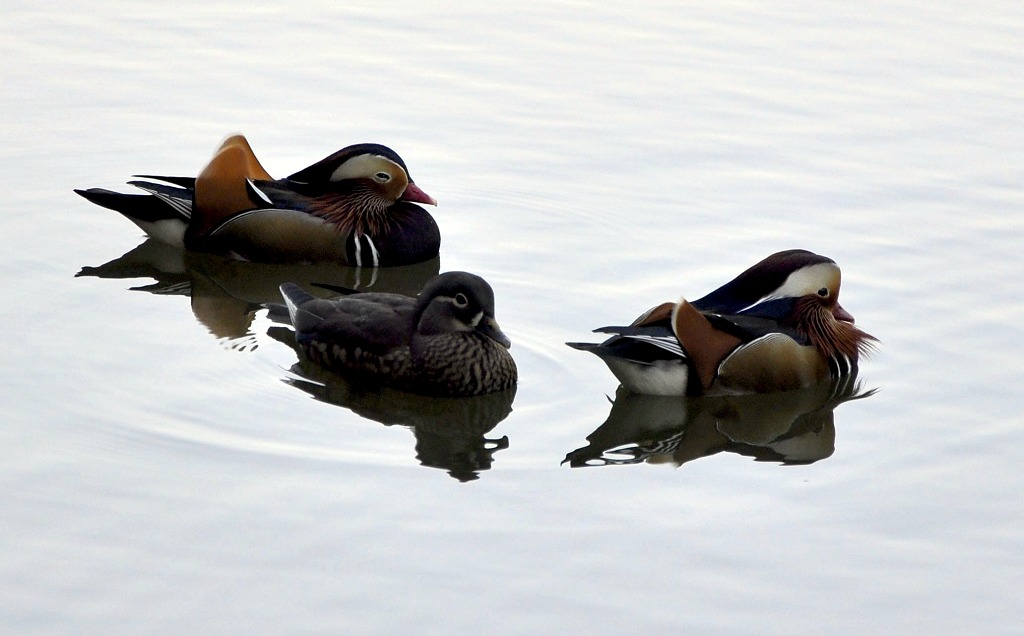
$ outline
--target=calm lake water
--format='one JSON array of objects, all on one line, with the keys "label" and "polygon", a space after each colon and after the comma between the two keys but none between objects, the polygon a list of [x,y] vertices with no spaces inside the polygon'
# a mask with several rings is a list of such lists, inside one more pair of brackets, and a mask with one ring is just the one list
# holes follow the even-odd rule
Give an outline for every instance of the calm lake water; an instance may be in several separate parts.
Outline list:
[{"label": "calm lake water", "polygon": [[[13,634],[494,633],[1012,634],[1024,632],[1024,441],[1020,323],[1024,315],[1024,10],[1020,3],[709,3],[549,2],[425,7],[419,3],[178,3],[173,10],[116,1],[38,4],[11,0],[0,23],[2,134],[3,400],[0,459],[0,632]],[[350,143],[375,140],[399,151],[422,189],[439,198],[440,261],[398,274],[247,266],[145,245],[134,225],[73,195],[72,187],[117,187],[133,173],[195,174],[225,134],[244,131],[271,174],[287,175]],[[791,396],[698,405],[616,396],[616,381],[598,359],[562,345],[680,295],[696,298],[773,251],[796,246],[831,256],[844,268],[843,304],[882,344],[854,383]],[[261,307],[281,280],[326,280],[413,293],[421,277],[457,268],[488,278],[522,378],[515,394],[442,404],[344,387],[299,364],[286,336]]]}]

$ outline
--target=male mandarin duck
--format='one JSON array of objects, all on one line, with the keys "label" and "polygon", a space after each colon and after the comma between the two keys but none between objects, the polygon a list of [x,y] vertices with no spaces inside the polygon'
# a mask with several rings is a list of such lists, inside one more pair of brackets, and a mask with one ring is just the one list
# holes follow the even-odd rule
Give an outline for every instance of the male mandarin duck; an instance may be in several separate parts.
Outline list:
[{"label": "male mandarin duck", "polygon": [[837,377],[855,370],[860,355],[871,349],[877,339],[854,326],[854,319],[838,302],[841,276],[839,266],[831,259],[802,249],[778,252],[757,263],[720,288],[693,302],[663,303],[643,314],[627,327],[604,327],[594,331],[615,334],[600,344],[568,343],[572,347],[597,354],[626,388],[638,393],[656,395],[698,395],[710,393],[765,392],[810,386],[829,377]]},{"label": "male mandarin duck", "polygon": [[396,294],[364,292],[333,300],[317,298],[291,283],[282,284],[280,290],[286,304],[299,348],[315,362],[352,379],[369,381],[424,395],[457,397],[487,394],[512,388],[517,382],[517,368],[508,350],[511,344],[494,319],[494,291],[483,278],[464,272],[446,272],[429,281],[416,299]]},{"label": "male mandarin duck", "polygon": [[141,176],[165,182],[129,181],[149,195],[129,195],[98,188],[74,191],[93,203],[118,211],[154,238],[169,244],[197,251],[222,253],[244,260],[263,262],[306,262],[331,261],[349,265],[369,267],[412,264],[433,258],[439,252],[440,234],[434,218],[416,203],[436,205],[436,201],[414,183],[403,160],[392,150],[379,144],[358,144],[343,149],[286,178],[274,179],[265,171],[242,134],[227,138],[197,178]]}]

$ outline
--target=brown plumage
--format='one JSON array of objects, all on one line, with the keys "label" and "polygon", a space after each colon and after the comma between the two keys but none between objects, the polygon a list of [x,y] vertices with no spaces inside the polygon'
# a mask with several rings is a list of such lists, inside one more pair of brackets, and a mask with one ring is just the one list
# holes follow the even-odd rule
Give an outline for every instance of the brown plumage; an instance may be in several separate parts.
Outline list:
[{"label": "brown plumage", "polygon": [[598,354],[625,387],[637,393],[657,395],[690,395],[721,392],[765,392],[798,388],[852,372],[876,339],[853,325],[853,317],[837,302],[842,274],[833,260],[804,250],[787,250],[767,257],[721,287],[694,302],[663,303],[644,313],[628,327],[604,327],[596,331],[614,334],[601,344],[569,343],[573,347]]},{"label": "brown plumage", "polygon": [[861,355],[871,351],[878,339],[854,326],[851,315],[848,320],[837,318],[836,312],[843,316],[849,316],[837,302],[838,288],[836,295],[828,301],[817,295],[800,297],[795,303],[790,319],[784,322],[800,332],[806,334],[812,346],[823,356],[828,359],[839,359],[844,357],[856,363]]},{"label": "brown plumage", "polygon": [[166,182],[130,181],[149,195],[129,195],[96,188],[75,191],[94,203],[122,213],[152,237],[169,244],[193,250],[225,254],[244,260],[267,262],[303,262],[330,261],[364,267],[415,264],[437,256],[441,238],[435,221],[419,204],[437,205],[435,200],[414,184],[402,159],[393,150],[378,144],[351,145],[284,179],[275,179],[265,170],[242,135],[227,138],[196,178],[151,176],[145,178]]}]

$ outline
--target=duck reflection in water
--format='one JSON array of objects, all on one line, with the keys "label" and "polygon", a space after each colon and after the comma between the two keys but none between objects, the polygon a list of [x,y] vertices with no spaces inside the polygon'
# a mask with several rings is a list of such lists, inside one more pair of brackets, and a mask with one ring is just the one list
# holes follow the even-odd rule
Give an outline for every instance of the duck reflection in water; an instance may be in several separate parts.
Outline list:
[{"label": "duck reflection in water", "polygon": [[689,461],[723,452],[730,452],[752,457],[757,461],[778,462],[784,464],[809,464],[831,456],[835,448],[834,410],[844,402],[869,397],[875,390],[863,391],[853,374],[825,381],[807,388],[773,393],[694,397],[677,397],[641,395],[619,387],[607,420],[587,437],[588,445],[568,453],[564,461],[574,467],[645,463],[670,463],[677,467]]},{"label": "duck reflection in water", "polygon": [[516,388],[474,397],[452,398],[421,396],[377,385],[360,384],[322,367],[309,359],[296,344],[293,331],[286,327],[273,327],[268,331],[272,337],[294,348],[299,360],[290,370],[292,376],[284,381],[321,401],[348,409],[360,416],[388,426],[398,425],[410,428],[415,438],[416,459],[424,466],[446,470],[450,476],[462,482],[477,480],[480,472],[490,469],[496,452],[510,447],[507,435],[488,439],[487,434],[511,413]]},{"label": "duck reflection in water", "polygon": [[152,283],[128,288],[160,295],[178,295],[190,297],[192,313],[214,336],[225,341],[232,349],[247,350],[255,348],[255,335],[252,331],[252,324],[257,312],[270,303],[281,303],[279,285],[289,281],[298,282],[305,288],[325,296],[334,295],[330,291],[313,287],[314,282],[352,289],[380,291],[415,296],[427,282],[439,273],[440,257],[412,265],[381,268],[362,268],[330,263],[284,265],[248,262],[219,255],[183,250],[150,238],[129,252],[100,266],[82,267],[75,277],[95,277],[107,279],[152,279]]}]

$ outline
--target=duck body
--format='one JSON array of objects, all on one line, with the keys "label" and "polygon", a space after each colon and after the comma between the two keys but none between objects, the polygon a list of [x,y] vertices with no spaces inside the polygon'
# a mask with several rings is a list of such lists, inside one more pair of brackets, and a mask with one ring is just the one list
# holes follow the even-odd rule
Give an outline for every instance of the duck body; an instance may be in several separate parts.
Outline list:
[{"label": "duck body", "polygon": [[333,262],[364,267],[414,264],[434,257],[439,253],[440,232],[432,216],[416,203],[436,205],[436,201],[414,184],[402,159],[390,149],[378,144],[351,145],[284,179],[273,179],[262,167],[245,138],[237,134],[225,140],[207,166],[195,178],[146,176],[128,183],[148,193],[136,196],[98,188],[75,191],[90,201],[121,213],[151,236],[163,242],[195,251],[220,253],[244,260],[263,262]]},{"label": "duck body", "polygon": [[626,388],[637,393],[655,395],[691,395],[779,391],[811,386],[829,377],[839,377],[856,369],[860,355],[876,340],[853,325],[853,318],[838,302],[840,270],[833,260],[805,250],[789,250],[771,255],[711,293],[693,302],[662,303],[643,314],[627,326],[603,327],[594,331],[613,335],[602,343],[567,343],[572,347],[597,354]]},{"label": "duck body", "polygon": [[495,321],[493,291],[482,278],[465,272],[447,272],[431,280],[416,299],[390,293],[357,293],[335,300],[316,298],[290,282],[281,286],[299,347],[310,359],[351,379],[383,384],[418,394],[452,397],[480,395],[513,388],[517,380],[517,368],[508,350],[510,343]]}]

